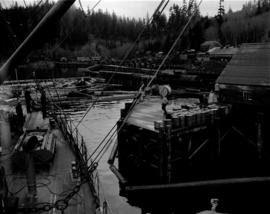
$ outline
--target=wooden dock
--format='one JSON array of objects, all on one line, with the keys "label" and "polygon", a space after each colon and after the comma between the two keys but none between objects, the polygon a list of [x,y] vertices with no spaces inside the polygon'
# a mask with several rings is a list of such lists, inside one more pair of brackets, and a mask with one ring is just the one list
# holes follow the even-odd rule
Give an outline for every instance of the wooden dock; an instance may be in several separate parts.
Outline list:
[{"label": "wooden dock", "polygon": [[[260,114],[252,109],[247,108],[241,109],[226,103],[206,104],[201,104],[193,98],[172,98],[166,108],[168,113],[165,117],[161,107],[162,101],[160,97],[150,96],[139,102],[130,112],[131,103],[126,103],[125,108],[121,110],[121,118],[118,123],[118,127],[122,129],[118,133],[118,141],[113,148],[109,161],[112,170],[120,181],[121,194],[129,199],[131,203],[140,207],[147,213],[148,209],[156,213],[166,213],[169,208],[178,213],[197,213],[191,208],[197,208],[197,211],[205,209],[204,205],[209,203],[209,198],[218,196],[227,202],[230,209],[239,211],[244,210],[256,210],[260,205],[260,210],[266,210],[270,211],[265,199],[260,192],[268,192],[270,188],[270,174],[268,170],[269,162],[269,146],[265,143],[269,138],[269,134],[265,132],[270,123],[270,117],[268,111]],[[246,188],[256,192],[256,196],[245,193]],[[114,166],[114,160],[118,155],[118,166]],[[126,123],[122,126],[128,113],[129,115]],[[240,202],[235,205],[235,201]],[[246,206],[247,201],[250,206]]]},{"label": "wooden dock", "polygon": [[150,98],[145,98],[147,99],[135,106],[130,116],[127,121],[127,123],[136,126],[140,127],[153,131],[155,131],[154,125],[154,121],[160,120],[164,119],[164,114],[161,108],[161,103],[162,101],[160,97],[154,97]]}]

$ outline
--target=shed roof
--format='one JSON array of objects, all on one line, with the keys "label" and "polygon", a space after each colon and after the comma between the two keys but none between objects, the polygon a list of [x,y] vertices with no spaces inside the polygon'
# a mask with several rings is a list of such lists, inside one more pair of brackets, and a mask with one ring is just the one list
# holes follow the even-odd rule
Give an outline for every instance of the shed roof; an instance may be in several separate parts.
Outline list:
[{"label": "shed roof", "polygon": [[212,48],[216,47],[220,47],[222,46],[219,42],[215,41],[206,41],[202,43],[200,47],[201,50],[203,51],[207,51]]},{"label": "shed roof", "polygon": [[270,86],[270,43],[248,43],[241,45],[240,50],[236,53],[218,78],[216,82],[220,84],[238,85],[259,86]]},{"label": "shed roof", "polygon": [[217,47],[213,48],[209,50],[208,51],[209,54],[212,55],[233,55],[237,53],[238,49],[239,48],[233,47],[226,47],[222,48],[220,47]]}]

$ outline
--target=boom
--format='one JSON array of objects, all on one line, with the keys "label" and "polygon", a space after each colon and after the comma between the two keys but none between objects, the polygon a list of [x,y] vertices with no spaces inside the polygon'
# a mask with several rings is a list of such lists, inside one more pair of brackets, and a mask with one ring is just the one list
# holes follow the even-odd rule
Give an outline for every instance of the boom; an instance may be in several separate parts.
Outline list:
[{"label": "boom", "polygon": [[37,41],[42,32],[46,32],[44,31],[53,23],[62,17],[64,14],[71,6],[75,1],[76,0],[59,0],[49,11],[38,24],[34,29],[23,42],[15,51],[9,58],[1,68],[0,71],[0,84],[4,83],[3,82],[7,77],[16,67],[20,61],[25,58],[25,57],[31,50],[33,46],[33,43]]}]

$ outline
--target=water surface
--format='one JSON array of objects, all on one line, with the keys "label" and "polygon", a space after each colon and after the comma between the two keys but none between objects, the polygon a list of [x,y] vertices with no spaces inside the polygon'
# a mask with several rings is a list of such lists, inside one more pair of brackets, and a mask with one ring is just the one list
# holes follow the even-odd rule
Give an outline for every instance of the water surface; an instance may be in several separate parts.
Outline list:
[{"label": "water surface", "polygon": [[[124,107],[124,103],[129,100],[125,100],[123,101],[111,102],[99,103],[87,114],[82,123],[78,128],[80,132],[84,137],[87,145],[88,151],[93,151],[99,144],[104,137],[108,132],[115,124],[119,118],[120,114],[120,109]],[[101,203],[105,199],[108,203],[109,209],[109,213],[114,214],[118,213],[119,214],[140,214],[141,212],[139,208],[133,207],[129,205],[124,197],[119,196],[119,188],[118,181],[115,175],[111,172],[107,163],[108,158],[111,151],[111,147],[110,147],[99,162],[98,170],[100,177],[100,193]],[[73,121],[79,121],[83,115],[81,113],[72,116]]]}]

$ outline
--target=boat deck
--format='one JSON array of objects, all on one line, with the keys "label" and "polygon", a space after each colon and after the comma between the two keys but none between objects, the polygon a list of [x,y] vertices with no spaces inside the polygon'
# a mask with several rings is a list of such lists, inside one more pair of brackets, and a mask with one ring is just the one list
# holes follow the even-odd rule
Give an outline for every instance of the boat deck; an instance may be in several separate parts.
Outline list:
[{"label": "boat deck", "polygon": [[[75,156],[61,133],[58,129],[52,130],[56,137],[56,154],[48,170],[36,166],[37,197],[35,204],[45,202],[54,203],[58,200],[64,198],[65,194],[68,194],[78,181],[73,179],[71,173],[71,161],[75,160]],[[15,170],[12,165],[12,154],[5,158],[7,159],[1,161],[6,170],[7,180],[9,191],[19,198],[19,207],[32,207],[31,203],[28,196],[27,186],[25,173],[19,170]],[[96,206],[89,184],[83,184],[80,190],[69,202],[69,206],[63,212],[72,214],[76,213],[80,214],[87,213],[95,213]],[[49,128],[49,123],[48,119],[42,120],[42,112],[35,112],[28,114],[24,128],[25,130],[34,129],[38,126],[40,128]],[[2,133],[2,147],[4,154],[8,153],[14,142],[7,137],[4,141]],[[6,136],[10,136],[9,125],[5,122],[1,122],[1,131],[5,133]],[[61,211],[54,208],[46,212],[50,214],[57,213],[61,213]]]}]

